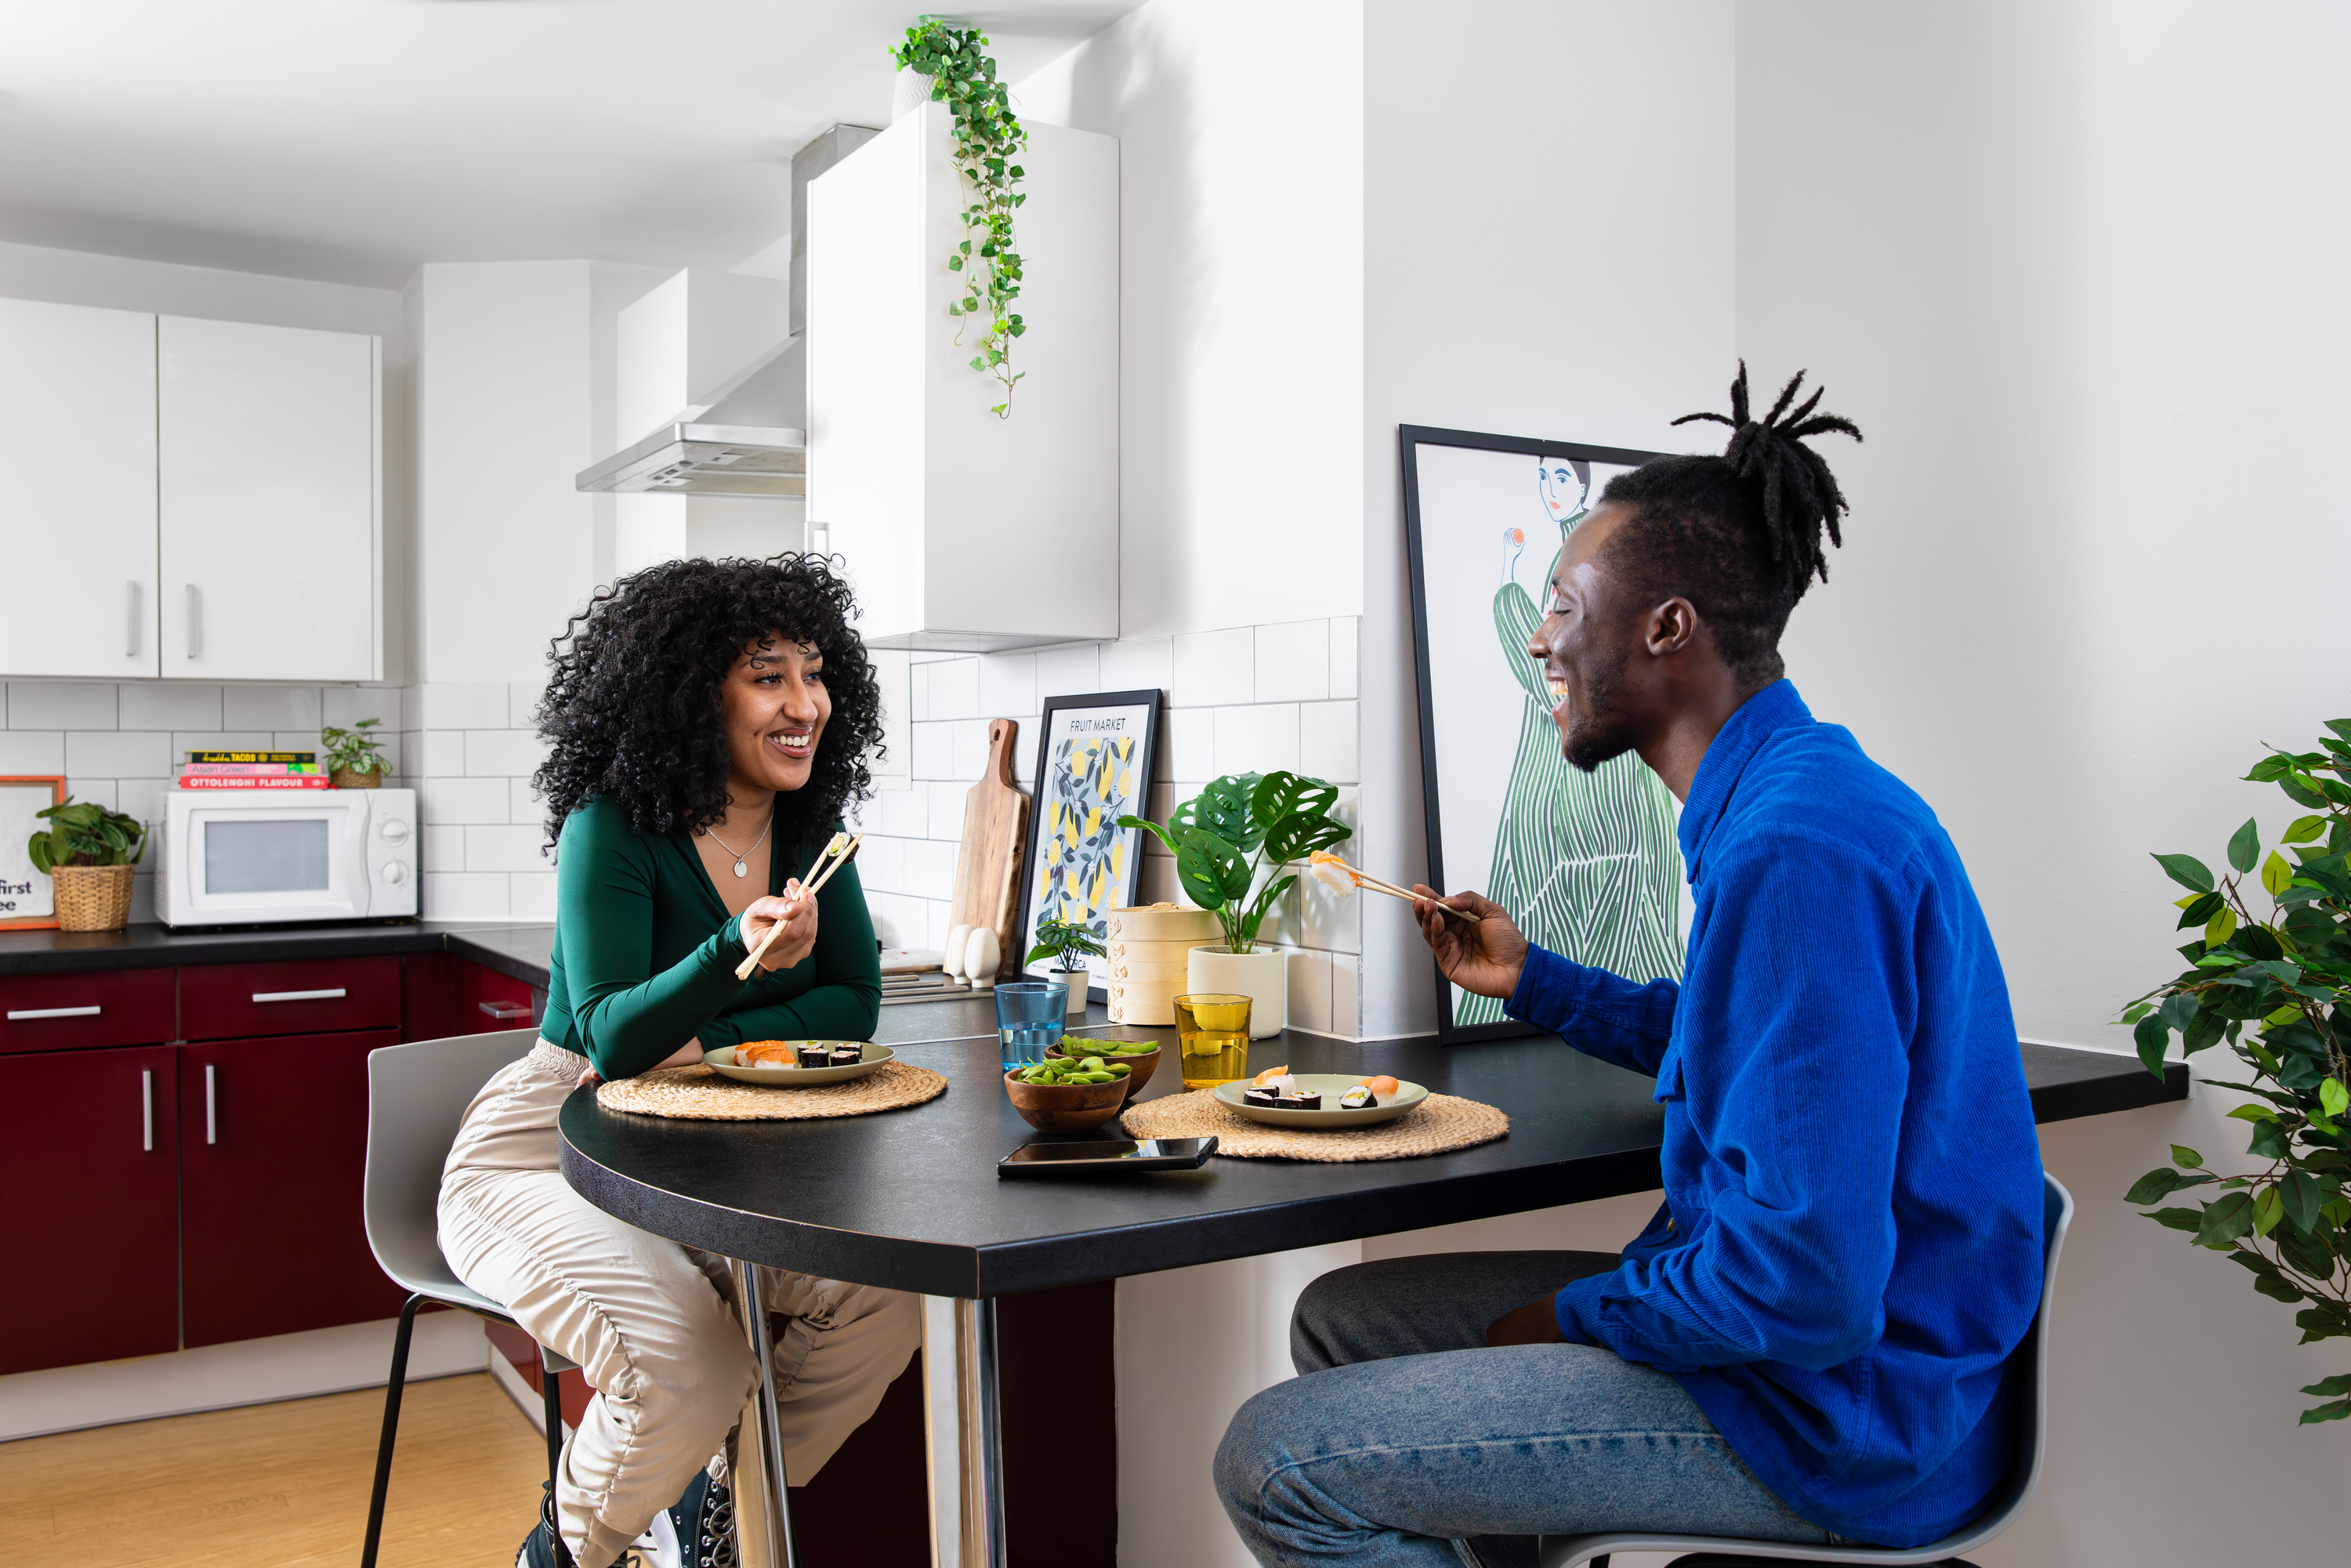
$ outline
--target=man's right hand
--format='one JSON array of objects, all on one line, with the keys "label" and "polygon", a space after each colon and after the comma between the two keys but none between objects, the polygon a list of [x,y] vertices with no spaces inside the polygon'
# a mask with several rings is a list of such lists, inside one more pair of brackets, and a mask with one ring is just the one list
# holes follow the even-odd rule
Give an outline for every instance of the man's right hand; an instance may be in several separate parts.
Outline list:
[{"label": "man's right hand", "polygon": [[1448,980],[1472,993],[1507,1000],[1517,989],[1530,944],[1500,906],[1477,894],[1459,894],[1442,900],[1446,905],[1479,914],[1483,920],[1475,924],[1447,915],[1438,910],[1438,895],[1426,884],[1414,884],[1415,910],[1440,969]]}]

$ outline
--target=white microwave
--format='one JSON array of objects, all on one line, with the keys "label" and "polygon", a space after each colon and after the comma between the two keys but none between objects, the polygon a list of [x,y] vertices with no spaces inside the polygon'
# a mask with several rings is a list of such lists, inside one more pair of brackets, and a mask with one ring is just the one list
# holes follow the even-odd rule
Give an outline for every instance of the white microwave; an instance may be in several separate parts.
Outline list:
[{"label": "white microwave", "polygon": [[418,910],[416,794],[413,789],[173,789],[164,791],[165,810],[156,849],[154,896],[158,918],[170,927],[413,917]]}]

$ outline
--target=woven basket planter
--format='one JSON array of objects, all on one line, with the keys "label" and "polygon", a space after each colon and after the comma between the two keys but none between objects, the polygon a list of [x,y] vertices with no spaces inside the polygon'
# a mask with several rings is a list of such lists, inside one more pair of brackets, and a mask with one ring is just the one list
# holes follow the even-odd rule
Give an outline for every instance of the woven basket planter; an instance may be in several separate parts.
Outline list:
[{"label": "woven basket planter", "polygon": [[127,925],[133,887],[134,868],[131,864],[101,867],[58,866],[52,870],[56,915],[61,930],[69,932],[111,931]]},{"label": "woven basket planter", "polygon": [[359,772],[337,767],[329,771],[329,782],[333,789],[374,789],[381,787],[382,776],[381,771]]}]

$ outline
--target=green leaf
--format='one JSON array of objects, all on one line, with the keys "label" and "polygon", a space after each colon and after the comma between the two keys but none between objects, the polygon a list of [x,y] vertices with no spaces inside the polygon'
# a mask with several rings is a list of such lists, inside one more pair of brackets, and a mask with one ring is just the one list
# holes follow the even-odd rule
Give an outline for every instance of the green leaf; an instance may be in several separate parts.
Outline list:
[{"label": "green leaf", "polygon": [[2304,1010],[2300,1005],[2290,1003],[2280,1007],[2263,1016],[2263,1024],[2273,1027],[2293,1023],[2304,1019]]},{"label": "green leaf", "polygon": [[2201,893],[2213,891],[2214,883],[2211,873],[2200,861],[2186,854],[2158,854],[2153,856],[2168,874],[2177,882],[2193,891]]},{"label": "green leaf", "polygon": [[2168,1167],[2160,1167],[2147,1173],[2137,1181],[2126,1194],[2125,1202],[2136,1205],[2156,1204],[2179,1186],[2179,1171]]},{"label": "green leaf", "polygon": [[2318,1397],[2351,1396],[2351,1373],[2331,1376],[2311,1385],[2304,1386],[2298,1391],[2305,1395]]},{"label": "green leaf", "polygon": [[2254,1203],[2254,1228],[2260,1236],[2266,1237],[2273,1230],[2283,1215],[2283,1202],[2275,1188],[2272,1187],[2261,1192]]},{"label": "green leaf", "polygon": [[2171,1156],[2176,1165],[2187,1169],[2201,1167],[2204,1163],[2201,1154],[2191,1148],[2175,1144],[2170,1145]]},{"label": "green leaf", "polygon": [[2248,1153],[2257,1157],[2273,1160],[2284,1159],[2289,1152],[2286,1132],[2281,1124],[2273,1121],[2255,1122],[2249,1142]]},{"label": "green leaf", "polygon": [[2225,906],[2225,899],[2221,894],[2216,892],[2192,895],[2177,902],[2183,913],[2177,928],[2187,929],[2203,925]]},{"label": "green leaf", "polygon": [[2147,1217],[2168,1228],[2189,1232],[2199,1231],[2202,1222],[2202,1212],[2197,1209],[2182,1207],[2171,1207],[2155,1211]]},{"label": "green leaf", "polygon": [[2326,818],[2316,815],[2307,815],[2296,819],[2287,826],[2281,836],[2281,842],[2291,845],[2312,842],[2322,837],[2325,830]]},{"label": "green leaf", "polygon": [[1179,883],[1194,903],[1206,909],[1217,910],[1247,894],[1250,879],[1249,866],[1239,852],[1223,837],[1205,828],[1186,830],[1177,844],[1176,865]]},{"label": "green leaf", "polygon": [[2297,1288],[2282,1275],[2272,1273],[2257,1277],[2254,1287],[2258,1292],[2272,1299],[2290,1303],[2298,1302],[2309,1299],[2306,1293]]},{"label": "green leaf", "polygon": [[2329,1118],[2340,1118],[2351,1108],[2351,1092],[2340,1080],[2330,1077],[2319,1085],[2319,1098],[2321,1106]]},{"label": "green leaf", "polygon": [[2285,1217],[2297,1230],[2311,1231],[2318,1222],[2327,1199],[2326,1188],[2305,1172],[2296,1169],[2286,1172],[2279,1186]]},{"label": "green leaf", "polygon": [[2159,1079],[2163,1076],[2165,1057],[2168,1044],[2170,1032],[2160,1016],[2148,1016],[2138,1022],[2134,1030],[2134,1038],[2139,1058],[2149,1072]]},{"label": "green leaf", "polygon": [[2232,836],[2228,848],[2228,854],[2231,865],[2239,873],[2249,873],[2253,870],[2259,857],[2260,841],[2256,820],[2249,818]]},{"label": "green leaf", "polygon": [[1206,786],[1193,802],[1196,825],[1217,834],[1243,853],[1256,851],[1263,841],[1265,825],[1253,819],[1252,802],[1260,776],[1255,773],[1223,776]]},{"label": "green leaf", "polygon": [[1157,838],[1172,855],[1177,852],[1177,838],[1168,828],[1134,815],[1123,815],[1115,820],[1118,826],[1129,829],[1140,828],[1148,831]]},{"label": "green leaf", "polygon": [[2305,1410],[2300,1416],[2299,1424],[2306,1425],[2343,1419],[2351,1416],[2351,1399],[2342,1399]]},{"label": "green leaf", "polygon": [[2294,868],[2277,852],[2273,851],[2262,865],[2261,877],[2263,886],[2273,898],[2283,892],[2295,877]]},{"label": "green leaf", "polygon": [[2231,1193],[2204,1207],[2196,1238],[2197,1245],[2224,1249],[2251,1231],[2254,1224],[2254,1204],[2251,1195],[2241,1191]]},{"label": "green leaf", "polygon": [[2205,929],[2205,940],[2210,946],[2226,946],[2236,931],[2238,923],[2235,912],[2224,907],[2212,916]]},{"label": "green leaf", "polygon": [[2275,1113],[2268,1107],[2257,1104],[2244,1104],[2235,1107],[2227,1113],[2228,1118],[2251,1122],[2261,1121],[2274,1121]]}]

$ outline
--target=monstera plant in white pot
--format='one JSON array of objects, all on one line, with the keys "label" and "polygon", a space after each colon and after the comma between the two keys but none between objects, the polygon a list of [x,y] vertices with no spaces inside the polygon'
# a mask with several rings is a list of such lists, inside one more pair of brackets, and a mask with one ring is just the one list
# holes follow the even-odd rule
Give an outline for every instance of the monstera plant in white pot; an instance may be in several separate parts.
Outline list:
[{"label": "monstera plant in white pot", "polygon": [[1120,826],[1147,828],[1175,855],[1179,883],[1191,901],[1216,915],[1224,940],[1192,949],[1187,959],[1186,987],[1193,992],[1249,996],[1251,1037],[1267,1038],[1286,1028],[1287,953],[1257,944],[1257,935],[1272,904],[1298,880],[1282,868],[1352,836],[1352,829],[1329,815],[1338,800],[1338,789],[1323,780],[1281,771],[1224,776],[1176,810],[1164,826],[1132,815],[1120,818]]}]

